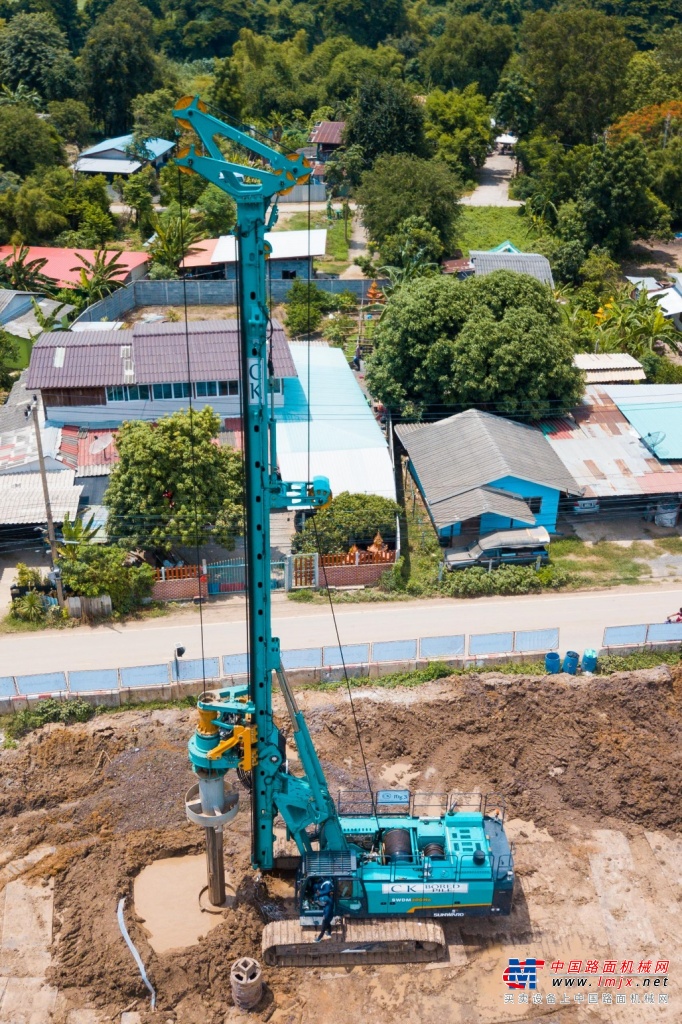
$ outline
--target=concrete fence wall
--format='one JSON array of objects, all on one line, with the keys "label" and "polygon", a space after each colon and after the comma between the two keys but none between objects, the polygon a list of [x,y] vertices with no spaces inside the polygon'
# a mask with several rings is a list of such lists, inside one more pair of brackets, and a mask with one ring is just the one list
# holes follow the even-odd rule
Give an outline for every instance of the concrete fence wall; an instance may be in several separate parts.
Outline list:
[{"label": "concrete fence wall", "polygon": [[[458,668],[467,664],[484,665],[500,659],[543,659],[545,652],[559,648],[559,629],[505,633],[469,636],[469,656],[465,634],[289,650],[282,652],[282,662],[295,682],[330,681],[343,678],[344,673],[354,677],[376,677],[396,671],[408,671],[427,666],[430,661],[439,660]],[[0,677],[0,711],[5,713],[26,706],[27,699],[53,697],[63,699],[79,696],[95,702],[117,705],[155,699],[175,699],[187,693],[200,693],[205,684],[211,688],[244,680],[248,669],[247,654],[241,653],[203,659],[183,659],[149,665]]]},{"label": "concrete fence wall", "polygon": [[[186,300],[188,306],[215,305],[236,305],[236,282],[232,280],[188,280],[164,281],[140,280],[129,284],[89,307],[77,319],[77,323],[87,323],[119,320],[129,311],[139,306],[182,306]],[[372,283],[370,280],[344,280],[319,278],[312,281],[318,288],[332,294],[350,291],[361,301],[366,301],[368,291]],[[270,287],[273,302],[285,302],[293,282],[289,280],[272,280]],[[381,288],[386,282],[382,280],[377,283]]]}]

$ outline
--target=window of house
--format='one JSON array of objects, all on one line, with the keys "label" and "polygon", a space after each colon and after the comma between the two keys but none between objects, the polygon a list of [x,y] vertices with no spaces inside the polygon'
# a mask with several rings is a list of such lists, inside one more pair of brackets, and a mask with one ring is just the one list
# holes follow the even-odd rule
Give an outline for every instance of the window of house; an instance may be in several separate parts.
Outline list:
[{"label": "window of house", "polygon": [[108,386],[106,389],[106,397],[108,402],[126,401],[125,387],[121,386]]},{"label": "window of house", "polygon": [[294,270],[282,270],[282,280],[291,280],[296,279],[298,273]]},{"label": "window of house", "polygon": [[154,400],[168,400],[173,398],[173,392],[172,385],[169,383],[161,383],[157,384],[154,384],[152,390]]},{"label": "window of house", "polygon": [[278,378],[272,378],[270,383],[271,385],[271,391],[276,394],[281,394],[283,391],[283,384],[282,379]]},{"label": "window of house", "polygon": [[195,386],[195,393],[197,398],[201,398],[217,396],[217,382],[213,381],[208,381],[206,382],[197,382]]},{"label": "window of house", "polygon": [[150,394],[150,389],[149,385],[129,385],[127,388],[127,396],[129,401],[136,401],[141,400],[145,401],[149,400]]},{"label": "window of house", "polygon": [[531,512],[534,514],[540,513],[542,504],[542,497],[531,497],[526,499],[526,500]]},{"label": "window of house", "polygon": [[176,382],[172,384],[173,390],[173,398],[177,399],[188,398],[189,396],[189,389],[190,387],[188,382]]},{"label": "window of house", "polygon": [[218,393],[220,397],[233,396],[237,396],[239,393],[239,382],[236,380],[232,380],[228,381],[218,381]]}]

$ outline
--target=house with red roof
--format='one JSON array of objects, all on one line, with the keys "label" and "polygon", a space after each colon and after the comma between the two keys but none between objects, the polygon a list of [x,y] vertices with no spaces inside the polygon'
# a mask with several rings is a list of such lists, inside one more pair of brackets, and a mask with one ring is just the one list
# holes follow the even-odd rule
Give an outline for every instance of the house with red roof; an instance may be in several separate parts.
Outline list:
[{"label": "house with red roof", "polygon": [[[41,270],[42,274],[53,281],[59,287],[72,288],[80,284],[80,271],[83,267],[78,255],[91,262],[96,259],[96,251],[89,249],[77,249],[41,246],[29,246],[26,262],[43,259],[47,261]],[[122,284],[128,284],[144,276],[147,269],[148,253],[128,251],[120,251],[111,249],[107,256],[107,262],[114,258],[125,268],[116,275]],[[13,261],[13,247],[9,245],[0,246],[0,260],[7,259],[10,266]]]}]

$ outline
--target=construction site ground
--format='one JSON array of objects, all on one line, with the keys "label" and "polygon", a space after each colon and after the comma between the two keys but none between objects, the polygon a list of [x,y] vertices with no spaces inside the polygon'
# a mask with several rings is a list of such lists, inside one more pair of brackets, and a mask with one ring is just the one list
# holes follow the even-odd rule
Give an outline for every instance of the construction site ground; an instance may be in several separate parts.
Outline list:
[{"label": "construction site ground", "polygon": [[[410,688],[355,690],[355,708],[373,785],[504,793],[508,806],[508,830],[515,843],[518,879],[512,917],[445,922],[448,961],[426,965],[296,969],[264,968],[266,992],[252,1019],[282,1024],[393,1024],[397,1022],[480,1024],[539,1019],[557,1024],[596,1022],[682,1021],[682,922],[681,749],[682,670],[663,667],[601,677],[459,676]],[[176,708],[100,715],[81,726],[47,726],[0,753],[0,1024],[222,1024],[246,1019],[231,1002],[229,965],[240,955],[259,956],[263,922],[292,911],[292,885],[283,877],[256,878],[249,865],[250,823],[247,792],[241,791],[241,810],[225,835],[226,872],[236,898],[215,927],[190,946],[155,952],[133,895],[135,877],[151,862],[202,853],[203,836],[184,817],[184,794],[192,782],[185,751],[196,712]],[[301,690],[299,698],[333,789],[362,787],[364,772],[346,691]],[[574,961],[599,963],[599,978],[615,977],[604,962],[634,961],[635,980],[628,988],[602,987],[593,972],[582,990],[553,986]],[[513,957],[544,959],[535,990],[508,989],[502,975]],[[158,995],[156,1013],[117,924],[117,904],[126,896],[125,920]],[[177,880],[161,888],[158,898],[172,906],[179,898]],[[194,900],[198,874],[188,875]]]}]

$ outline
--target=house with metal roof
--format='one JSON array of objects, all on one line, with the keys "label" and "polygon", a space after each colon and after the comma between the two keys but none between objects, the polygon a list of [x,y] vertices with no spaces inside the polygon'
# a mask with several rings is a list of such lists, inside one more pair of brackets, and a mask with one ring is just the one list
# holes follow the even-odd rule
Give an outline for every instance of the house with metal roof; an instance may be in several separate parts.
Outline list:
[{"label": "house with metal roof", "polygon": [[612,353],[577,353],[573,359],[573,364],[584,373],[586,385],[601,383],[634,383],[646,380],[646,375],[641,363],[631,355],[623,353],[614,352]]},{"label": "house with metal roof", "polygon": [[[506,270],[529,275],[553,288],[554,283],[550,265],[546,257],[535,253],[512,252],[505,248],[501,251],[485,251],[471,250],[470,259],[473,265],[475,276],[484,276],[499,270]],[[508,242],[502,245],[507,246]]]},{"label": "house with metal roof", "polygon": [[[90,249],[78,249],[42,246],[29,246],[26,262],[37,260],[47,260],[40,270],[43,275],[51,280],[60,288],[68,288],[77,287],[80,282],[80,274],[83,264],[78,258],[79,255],[90,262],[94,261],[96,257],[95,251]],[[111,261],[114,257],[123,268],[113,276],[122,284],[128,284],[146,275],[146,267],[149,257],[148,253],[131,251],[108,250],[107,261]],[[10,266],[14,261],[14,248],[10,245],[1,245],[0,250],[0,260],[7,260]]]},{"label": "house with metal roof", "polygon": [[115,175],[128,176],[135,173],[148,163],[159,169],[168,159],[175,143],[161,138],[152,138],[145,141],[146,158],[141,158],[143,153],[136,151],[132,156],[133,134],[105,140],[81,152],[74,169],[80,173],[103,174],[111,180]]},{"label": "house with metal roof", "polygon": [[[131,330],[111,332],[93,331],[43,333],[34,345],[26,382],[28,389],[40,389],[48,422],[59,425],[69,424],[93,427],[115,427],[123,421],[139,419],[152,421],[187,407],[190,394],[195,408],[211,406],[222,419],[240,417],[240,362],[237,320],[180,323],[135,324]],[[275,408],[283,404],[287,381],[297,376],[282,326],[273,320],[272,351]]]},{"label": "house with metal roof", "polygon": [[277,449],[279,469],[284,480],[304,480],[320,474],[329,478],[333,495],[343,492],[373,494],[396,500],[394,471],[387,441],[341,349],[321,343],[291,343],[290,348],[298,379],[286,382],[283,407],[277,415]]},{"label": "house with metal roof", "polygon": [[401,424],[394,431],[408,454],[410,471],[421,493],[434,525],[441,538],[447,541],[464,534],[467,539],[498,530],[543,525],[550,533],[555,531],[560,498],[564,495],[581,495],[580,487],[554,452],[540,430],[477,410],[471,409],[434,423],[424,424]]},{"label": "house with metal roof", "polygon": [[[313,260],[326,254],[327,229],[314,229],[309,232],[304,230],[266,232],[265,241],[271,247],[268,259],[268,272],[272,280],[307,280],[315,276]],[[229,233],[217,239],[209,239],[193,244],[191,253],[186,257],[181,265],[188,277],[236,279],[237,255],[236,237]]]},{"label": "house with metal roof", "polygon": [[309,138],[310,143],[316,147],[315,158],[319,161],[326,162],[339,148],[342,144],[345,121],[322,121],[314,126]]}]

